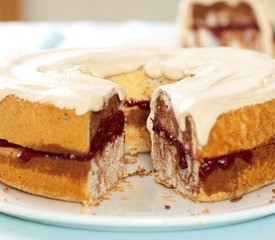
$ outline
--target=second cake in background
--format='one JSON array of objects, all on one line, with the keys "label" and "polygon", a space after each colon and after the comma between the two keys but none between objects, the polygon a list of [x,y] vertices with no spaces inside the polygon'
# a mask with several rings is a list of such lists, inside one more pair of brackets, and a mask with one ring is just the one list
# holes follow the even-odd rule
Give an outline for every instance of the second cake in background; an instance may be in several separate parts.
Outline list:
[{"label": "second cake in background", "polygon": [[178,19],[180,28],[182,45],[185,47],[200,47],[225,46],[238,47],[256,50],[273,56],[274,52],[275,1],[271,0],[263,0],[261,1],[255,0],[183,0],[179,6]]}]

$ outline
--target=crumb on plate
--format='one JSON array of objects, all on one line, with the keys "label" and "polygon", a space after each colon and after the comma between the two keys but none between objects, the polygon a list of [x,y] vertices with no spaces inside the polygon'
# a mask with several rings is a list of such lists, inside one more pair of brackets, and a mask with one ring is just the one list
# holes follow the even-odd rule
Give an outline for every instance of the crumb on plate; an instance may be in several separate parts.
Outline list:
[{"label": "crumb on plate", "polygon": [[164,208],[168,210],[172,207],[169,205],[164,205]]},{"label": "crumb on plate", "polygon": [[240,201],[243,197],[244,196],[237,196],[229,200],[232,202],[236,202]]}]

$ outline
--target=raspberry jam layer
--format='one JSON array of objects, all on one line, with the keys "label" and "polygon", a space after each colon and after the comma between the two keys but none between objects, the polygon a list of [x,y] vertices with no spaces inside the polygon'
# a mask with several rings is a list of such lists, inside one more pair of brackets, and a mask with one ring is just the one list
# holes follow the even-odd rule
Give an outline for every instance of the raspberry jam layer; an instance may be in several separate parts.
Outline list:
[{"label": "raspberry jam layer", "polygon": [[147,110],[150,111],[150,100],[134,100],[130,99],[132,100],[126,100],[124,104],[124,106],[128,107],[132,107],[136,106],[143,110]]},{"label": "raspberry jam layer", "polygon": [[204,179],[216,168],[220,168],[225,170],[229,168],[234,162],[236,158],[238,158],[242,159],[248,163],[251,163],[253,155],[251,150],[246,150],[241,152],[230,154],[225,156],[217,157],[219,158],[204,159],[204,162],[201,164],[199,172],[200,179]]},{"label": "raspberry jam layer", "polygon": [[[236,158],[238,158],[242,159],[248,163],[252,161],[253,154],[252,156],[252,151],[248,150],[244,151],[243,151],[216,158],[207,159],[203,159],[203,162],[200,167],[199,172],[199,176],[201,180],[204,180],[214,169],[219,168],[226,170],[227,169],[233,164]],[[190,159],[194,160],[194,157],[187,151],[182,142],[177,139],[176,137],[172,136],[167,129],[163,126],[159,120],[154,119],[153,122],[153,131],[157,133],[162,137],[166,139],[170,144],[175,146],[177,149],[179,156],[179,166],[181,169],[185,169],[188,167],[186,158],[187,154],[190,156]]]},{"label": "raspberry jam layer", "polygon": [[236,25],[220,26],[212,27],[205,25],[199,24],[194,24],[192,27],[193,30],[196,31],[199,29],[206,29],[212,33],[216,38],[220,38],[222,34],[226,31],[241,31],[252,30],[259,31],[259,28],[257,24],[256,23],[254,24],[248,24]]},{"label": "raspberry jam layer", "polygon": [[104,148],[108,142],[112,142],[119,136],[123,133],[125,120],[124,119],[124,115],[122,111],[119,111],[115,113],[107,117],[108,118],[101,119],[99,126],[95,134],[90,143],[90,148],[88,154],[84,155],[64,154],[59,154],[37,151],[30,149],[11,143],[5,140],[0,140],[0,147],[16,148],[21,152],[17,156],[18,159],[23,162],[29,161],[30,159],[38,157],[43,157],[57,159],[63,159],[83,161],[89,161],[99,152],[103,152]]},{"label": "raspberry jam layer", "polygon": [[175,137],[171,135],[168,131],[157,118],[151,121],[153,121],[153,131],[157,133],[161,136],[165,138],[170,144],[175,146],[177,149],[179,156],[179,165],[181,169],[186,169],[187,167],[187,162],[186,157],[187,151],[184,146],[182,142],[180,141]]}]

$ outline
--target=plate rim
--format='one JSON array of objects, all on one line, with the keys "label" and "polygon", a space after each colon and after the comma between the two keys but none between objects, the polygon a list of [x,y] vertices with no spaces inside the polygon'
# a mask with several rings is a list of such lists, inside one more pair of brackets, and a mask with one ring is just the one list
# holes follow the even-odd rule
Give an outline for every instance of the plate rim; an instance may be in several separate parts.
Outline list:
[{"label": "plate rim", "polygon": [[75,213],[61,213],[33,208],[29,208],[11,203],[6,202],[0,205],[0,212],[18,218],[51,225],[75,228],[80,229],[84,229],[112,231],[131,231],[135,230],[150,231],[165,231],[180,230],[195,229],[208,228],[233,224],[251,220],[274,214],[275,212],[275,203],[265,203],[268,205],[262,205],[234,211],[211,214],[206,214],[195,216],[184,217],[178,216],[173,217],[169,216],[156,217],[152,216],[148,217],[138,216],[120,216],[98,215]]}]

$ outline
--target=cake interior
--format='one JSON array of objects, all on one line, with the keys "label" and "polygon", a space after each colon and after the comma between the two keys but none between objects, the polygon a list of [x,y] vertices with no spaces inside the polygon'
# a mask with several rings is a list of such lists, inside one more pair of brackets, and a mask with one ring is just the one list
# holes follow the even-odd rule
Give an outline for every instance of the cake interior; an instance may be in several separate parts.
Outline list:
[{"label": "cake interior", "polygon": [[115,76],[107,78],[123,87],[126,91],[127,98],[122,108],[125,115],[126,122],[125,123],[125,152],[132,155],[143,152],[151,152],[151,142],[149,133],[146,126],[146,122],[150,112],[150,99],[152,94],[156,88],[162,85],[174,82],[174,80],[168,79],[164,77],[161,77],[157,79],[153,79],[146,74],[143,68],[141,68],[134,71]]}]

